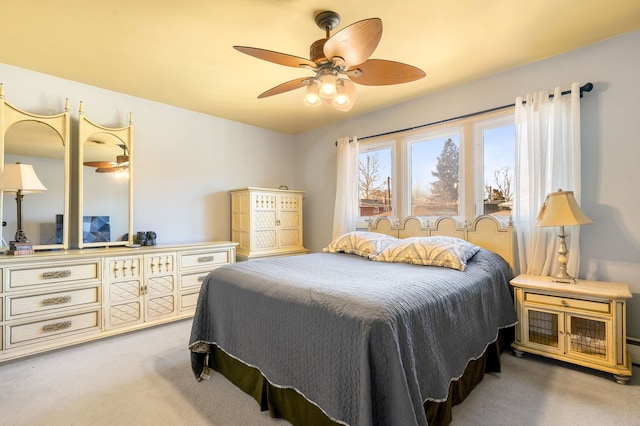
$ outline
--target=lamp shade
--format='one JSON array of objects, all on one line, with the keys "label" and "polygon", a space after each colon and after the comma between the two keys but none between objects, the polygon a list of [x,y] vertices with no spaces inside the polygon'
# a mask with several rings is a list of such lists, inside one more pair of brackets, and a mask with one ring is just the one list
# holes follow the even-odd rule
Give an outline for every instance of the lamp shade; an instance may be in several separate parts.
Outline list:
[{"label": "lamp shade", "polygon": [[580,225],[591,224],[594,222],[584,214],[576,202],[573,191],[566,191],[558,190],[558,192],[548,194],[538,216],[536,226],[542,227],[557,226],[575,226]]},{"label": "lamp shade", "polygon": [[0,175],[0,190],[7,192],[18,192],[19,189],[23,194],[40,193],[47,190],[37,176],[32,165],[17,163],[15,164],[6,164],[3,171]]}]

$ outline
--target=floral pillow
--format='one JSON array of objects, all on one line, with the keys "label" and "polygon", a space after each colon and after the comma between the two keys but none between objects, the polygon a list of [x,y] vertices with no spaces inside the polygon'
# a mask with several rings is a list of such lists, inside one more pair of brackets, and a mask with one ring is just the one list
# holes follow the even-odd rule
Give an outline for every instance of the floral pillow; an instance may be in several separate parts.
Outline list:
[{"label": "floral pillow", "polygon": [[467,262],[480,248],[473,244],[461,239],[453,237],[437,236],[431,237],[413,237],[397,240],[396,243],[388,247],[377,255],[370,257],[375,261],[406,263],[421,265],[446,267],[463,271],[465,270]]},{"label": "floral pillow", "polygon": [[388,235],[378,233],[362,231],[354,231],[342,235],[333,240],[328,246],[323,249],[323,252],[333,253],[340,252],[366,257],[376,255],[394,243],[400,240],[396,238]]}]

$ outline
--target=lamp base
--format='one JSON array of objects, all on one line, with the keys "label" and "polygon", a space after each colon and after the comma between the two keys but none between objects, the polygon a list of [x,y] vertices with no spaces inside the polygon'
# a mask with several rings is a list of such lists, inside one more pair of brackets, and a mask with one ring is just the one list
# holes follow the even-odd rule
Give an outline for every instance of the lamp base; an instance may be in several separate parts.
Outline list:
[{"label": "lamp base", "polygon": [[553,276],[552,277],[552,281],[556,283],[573,284],[577,284],[576,279],[571,276],[567,274],[563,275],[564,274],[558,274]]},{"label": "lamp base", "polygon": [[30,255],[34,254],[33,246],[30,242],[12,241],[9,244],[9,249],[8,254],[16,256],[25,255]]}]

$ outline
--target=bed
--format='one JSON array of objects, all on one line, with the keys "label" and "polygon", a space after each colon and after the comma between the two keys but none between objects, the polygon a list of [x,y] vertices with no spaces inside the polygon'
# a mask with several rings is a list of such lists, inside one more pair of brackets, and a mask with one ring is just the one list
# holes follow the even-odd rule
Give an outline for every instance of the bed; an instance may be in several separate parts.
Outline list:
[{"label": "bed", "polygon": [[[448,424],[451,419],[451,407],[464,399],[487,371],[499,371],[500,350],[508,344],[516,316],[508,282],[512,275],[513,259],[513,231],[511,226],[504,227],[493,216],[482,216],[470,224],[459,225],[453,218],[443,217],[429,224],[413,216],[395,224],[387,218],[380,218],[370,226],[370,232],[354,233],[331,243],[324,252],[284,258],[272,258],[232,264],[216,269],[203,282],[192,327],[190,342],[192,370],[198,380],[209,378],[209,368],[215,369],[257,400],[261,408],[296,425],[419,425]],[[429,266],[407,263],[406,255],[416,257],[416,244],[436,244],[447,249]],[[363,245],[353,250],[344,250],[344,241],[351,241],[346,247],[356,248],[355,240]]]}]

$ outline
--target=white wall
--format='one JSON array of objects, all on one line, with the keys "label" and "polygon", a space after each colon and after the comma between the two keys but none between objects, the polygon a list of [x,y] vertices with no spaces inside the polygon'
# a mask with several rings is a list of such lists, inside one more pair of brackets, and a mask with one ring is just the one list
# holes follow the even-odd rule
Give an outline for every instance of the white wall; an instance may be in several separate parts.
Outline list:
[{"label": "white wall", "polygon": [[85,116],[97,124],[110,127],[121,127],[127,125],[129,112],[133,112],[134,130],[134,232],[153,230],[158,233],[158,244],[230,239],[230,200],[227,190],[247,186],[277,187],[283,184],[293,188],[294,141],[292,136],[186,110],[11,66],[0,64],[0,81],[4,86],[5,100],[12,105],[28,112],[49,115],[63,112],[66,98],[70,101],[72,124],[72,142],[77,145],[77,112],[81,100]]},{"label": "white wall", "polygon": [[630,336],[640,337],[640,173],[640,83],[638,79],[640,67],[640,30],[496,75],[443,91],[400,105],[297,136],[296,153],[298,167],[294,176],[299,188],[307,190],[305,201],[305,246],[317,252],[330,242],[335,190],[335,140],[342,136],[366,136],[415,126],[512,103],[516,96],[539,90],[550,90],[557,86],[567,90],[572,82],[594,82],[595,89],[581,100],[582,168],[582,208],[596,224],[581,228],[581,278],[622,282],[630,284],[634,297],[628,305],[628,327]]}]

